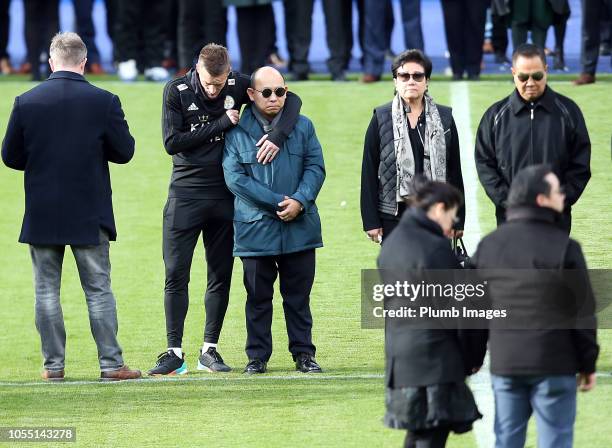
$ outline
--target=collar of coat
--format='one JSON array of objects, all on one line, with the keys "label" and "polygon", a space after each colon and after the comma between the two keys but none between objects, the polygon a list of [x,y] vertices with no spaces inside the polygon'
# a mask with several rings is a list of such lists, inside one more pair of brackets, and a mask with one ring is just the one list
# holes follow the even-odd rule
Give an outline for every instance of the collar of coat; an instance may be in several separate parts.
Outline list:
[{"label": "collar of coat", "polygon": [[51,74],[48,79],[50,80],[59,79],[69,79],[71,80],[87,82],[84,76],[75,72],[69,71],[56,71]]},{"label": "collar of coat", "polygon": [[443,230],[440,225],[433,221],[429,218],[424,210],[417,208],[411,207],[406,210],[402,216],[401,220],[406,223],[412,223],[432,233],[440,236],[444,236]]},{"label": "collar of coat", "polygon": [[[262,126],[255,116],[252,110],[254,106],[252,103],[245,107],[240,117],[239,121],[238,126],[251,136],[254,140],[259,141],[264,134]],[[286,138],[289,139],[293,136],[293,132]]]},{"label": "collar of coat", "polygon": [[[553,111],[555,107],[554,96],[555,98],[555,92],[548,86],[546,86],[544,92],[541,97],[535,100],[534,103],[536,108],[540,106],[549,112]],[[528,108],[530,102],[525,101],[520,95],[516,88],[510,97],[510,105],[512,110],[515,115],[518,115],[523,109]]]},{"label": "collar of coat", "polygon": [[553,224],[559,221],[561,215],[553,209],[547,207],[531,206],[517,206],[508,208],[507,213],[507,221],[541,221]]}]

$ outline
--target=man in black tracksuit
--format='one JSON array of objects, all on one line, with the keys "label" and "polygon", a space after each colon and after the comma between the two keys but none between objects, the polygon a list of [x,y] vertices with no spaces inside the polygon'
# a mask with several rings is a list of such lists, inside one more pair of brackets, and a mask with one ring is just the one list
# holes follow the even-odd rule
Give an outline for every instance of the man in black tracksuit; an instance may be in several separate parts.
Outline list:
[{"label": "man in black tracksuit", "polygon": [[[199,236],[203,236],[207,266],[207,288],[205,297],[206,319],[204,343],[198,362],[198,369],[213,372],[230,370],[216,350],[219,336],[228,304],[233,262],[233,196],[226,187],[221,163],[224,146],[224,132],[237,123],[241,106],[249,101],[247,90],[251,79],[247,76],[230,71],[229,56],[225,47],[210,43],[202,49],[196,67],[184,76],[169,82],[164,89],[162,127],[165,149],[174,158],[168,198],[163,214],[163,254],[166,274],[165,287],[165,307],[168,350],[159,356],[155,367],[149,371],[150,375],[182,374],[187,371],[182,350],[184,323],[189,303],[188,288],[193,252]],[[282,118],[274,129],[259,142],[258,163],[268,163],[273,159],[297,122],[301,101],[296,95],[290,95]]]},{"label": "man in black tracksuit", "polygon": [[475,160],[480,181],[489,197],[495,205],[498,225],[505,221],[506,201],[510,185],[516,173],[526,166],[542,163],[550,164],[561,182],[566,194],[566,200],[561,225],[569,233],[571,226],[571,207],[580,197],[590,178],[590,161],[591,145],[583,115],[576,103],[570,99],[553,91],[546,83],[547,68],[543,51],[532,44],[523,44],[514,53],[512,70],[516,89],[511,95],[491,106],[485,113],[480,123],[476,137]]}]

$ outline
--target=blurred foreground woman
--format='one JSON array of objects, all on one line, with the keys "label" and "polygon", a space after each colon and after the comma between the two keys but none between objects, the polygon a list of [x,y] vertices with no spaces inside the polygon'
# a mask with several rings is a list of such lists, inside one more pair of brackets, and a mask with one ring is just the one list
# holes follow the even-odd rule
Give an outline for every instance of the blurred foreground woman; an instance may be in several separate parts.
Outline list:
[{"label": "blurred foreground woman", "polygon": [[[446,329],[415,329],[408,319],[387,318],[385,322],[386,378],[386,409],[385,424],[391,428],[408,430],[404,447],[421,448],[444,447],[450,432],[463,433],[471,430],[473,422],[481,417],[470,389],[465,383],[466,376],[477,371],[482,364],[486,347],[482,338],[470,347],[468,337],[474,341],[479,333]],[[451,234],[458,211],[462,204],[462,195],[455,187],[447,183],[426,180],[418,175],[413,185],[414,194],[407,209],[396,228],[383,245],[378,260],[379,270],[396,271],[443,269],[461,269],[447,238]]]}]

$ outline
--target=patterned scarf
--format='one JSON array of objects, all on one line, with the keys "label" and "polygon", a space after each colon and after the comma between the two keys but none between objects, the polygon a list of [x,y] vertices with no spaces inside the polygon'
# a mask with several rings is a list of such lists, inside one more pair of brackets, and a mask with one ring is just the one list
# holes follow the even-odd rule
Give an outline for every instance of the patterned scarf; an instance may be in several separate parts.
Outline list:
[{"label": "patterned scarf", "polygon": [[[401,202],[404,197],[412,195],[411,184],[415,174],[415,166],[414,155],[409,136],[409,123],[407,115],[409,108],[397,93],[392,102],[392,115],[397,174],[397,188],[396,193],[397,201]],[[423,140],[424,152],[424,175],[430,180],[446,182],[446,146],[443,127],[438,109],[431,96],[426,93],[424,97],[425,107],[425,135]]]}]

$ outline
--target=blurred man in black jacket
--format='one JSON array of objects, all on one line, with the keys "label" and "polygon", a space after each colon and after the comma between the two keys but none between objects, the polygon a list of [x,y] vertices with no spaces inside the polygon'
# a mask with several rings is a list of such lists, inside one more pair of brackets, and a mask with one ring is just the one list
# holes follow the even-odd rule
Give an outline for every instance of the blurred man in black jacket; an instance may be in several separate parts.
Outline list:
[{"label": "blurred man in black jacket", "polygon": [[[489,341],[492,380],[496,403],[495,429],[498,448],[524,447],[528,420],[534,412],[538,428],[538,447],[550,448],[571,447],[576,409],[576,373],[580,390],[587,391],[595,387],[595,365],[599,350],[596,340],[595,306],[585,260],[580,245],[569,237],[557,224],[565,205],[565,197],[558,178],[548,165],[536,165],[524,169],[514,177],[508,198],[508,221],[482,240],[472,260],[476,268],[496,270],[495,281],[489,282],[490,295],[493,309],[506,309],[518,318],[509,325],[504,322],[491,321]],[[545,281],[551,271],[565,271],[552,282]],[[536,273],[536,281],[527,281],[529,271]],[[573,292],[577,285],[582,285],[578,295]],[[574,309],[570,315],[565,312],[569,309]]]}]

